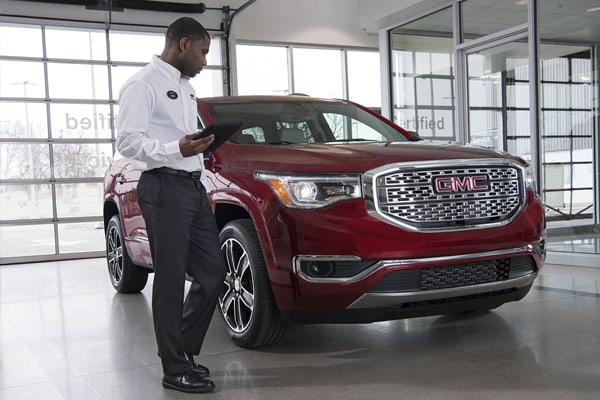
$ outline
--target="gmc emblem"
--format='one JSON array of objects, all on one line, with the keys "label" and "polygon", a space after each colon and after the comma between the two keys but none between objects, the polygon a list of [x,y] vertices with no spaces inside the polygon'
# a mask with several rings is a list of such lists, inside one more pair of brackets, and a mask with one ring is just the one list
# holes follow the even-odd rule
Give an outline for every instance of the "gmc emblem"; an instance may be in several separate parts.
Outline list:
[{"label": "gmc emblem", "polygon": [[434,187],[436,192],[441,193],[468,192],[477,191],[489,191],[490,187],[488,177],[487,175],[476,175],[474,176],[460,176],[440,177],[434,178]]}]

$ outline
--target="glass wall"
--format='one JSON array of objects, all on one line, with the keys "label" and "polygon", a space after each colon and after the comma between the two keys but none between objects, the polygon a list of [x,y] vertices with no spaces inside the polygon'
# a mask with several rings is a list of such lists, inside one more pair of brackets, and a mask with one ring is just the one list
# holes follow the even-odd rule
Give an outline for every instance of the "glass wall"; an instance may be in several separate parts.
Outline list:
[{"label": "glass wall", "polygon": [[[236,47],[237,95],[286,95],[294,93],[327,98],[342,98],[352,100],[377,110],[381,109],[380,57],[378,51],[365,50],[286,46],[282,45],[238,44]],[[263,60],[270,60],[266,64]]]},{"label": "glass wall", "polygon": [[[163,33],[122,32],[88,28],[0,23],[0,264],[38,259],[48,259],[103,254],[105,245],[102,221],[103,175],[114,153],[115,119],[118,113],[118,90],[127,78],[145,65],[153,54],[161,53],[164,42]],[[220,41],[217,37],[212,42],[208,68],[191,81],[200,96],[223,95],[223,80]]]},{"label": "glass wall", "polygon": [[600,9],[587,1],[574,1],[563,4],[547,0],[538,1],[540,42],[539,57],[540,85],[540,121],[541,171],[543,182],[543,194],[549,222],[548,249],[552,251],[594,254],[600,254],[600,229],[598,213],[598,188],[599,92]]},{"label": "glass wall", "polygon": [[[558,2],[550,0],[506,1],[479,0],[447,1],[447,6],[418,17],[390,30],[390,97],[394,120],[405,128],[416,131],[425,138],[464,141],[509,152],[536,163],[548,224],[548,250],[561,253],[600,254],[598,138],[599,117],[600,8],[585,0]],[[539,35],[539,46],[531,46],[533,34]],[[536,48],[537,60],[532,60],[532,48]],[[532,82],[532,77],[537,75],[537,82]],[[530,15],[536,9],[537,16]]]},{"label": "glass wall", "polygon": [[391,44],[391,56],[393,120],[406,129],[417,132],[421,137],[443,140],[457,140],[455,132],[455,105],[453,25],[452,8],[447,8],[392,30],[390,38]]},{"label": "glass wall", "polygon": [[[242,45],[237,44],[236,50],[237,90],[238,94],[251,95],[271,95],[275,94],[280,95],[286,95],[293,92],[290,85],[288,58],[288,47],[284,46],[266,46],[246,44]],[[264,60],[270,60],[265,63]]]},{"label": "glass wall", "polygon": [[531,162],[529,82],[528,53],[528,45],[526,41],[520,41],[501,44],[467,54],[468,112],[469,139],[471,143],[504,151],[520,156]]},{"label": "glass wall", "polygon": [[545,197],[550,219],[554,220],[563,218],[572,219],[591,217],[593,209],[593,140],[596,136],[593,116],[592,77],[592,49],[578,46],[550,45],[541,46],[542,59],[545,55],[550,57],[541,61],[541,132],[543,151],[543,167],[545,187]]}]

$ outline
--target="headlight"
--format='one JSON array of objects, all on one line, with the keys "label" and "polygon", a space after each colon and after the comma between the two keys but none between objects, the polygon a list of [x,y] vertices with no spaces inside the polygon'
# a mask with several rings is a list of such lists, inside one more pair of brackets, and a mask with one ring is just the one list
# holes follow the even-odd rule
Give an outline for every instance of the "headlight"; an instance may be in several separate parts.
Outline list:
[{"label": "headlight", "polygon": [[537,196],[538,192],[537,185],[537,181],[535,171],[532,165],[530,164],[529,163],[525,169],[525,177],[526,187],[532,190]]},{"label": "headlight", "polygon": [[324,207],[333,203],[344,200],[362,198],[362,194],[360,176],[356,175],[291,175],[275,174],[263,172],[255,172],[255,178],[268,184],[273,190],[283,204],[288,207],[299,208],[317,208]]}]

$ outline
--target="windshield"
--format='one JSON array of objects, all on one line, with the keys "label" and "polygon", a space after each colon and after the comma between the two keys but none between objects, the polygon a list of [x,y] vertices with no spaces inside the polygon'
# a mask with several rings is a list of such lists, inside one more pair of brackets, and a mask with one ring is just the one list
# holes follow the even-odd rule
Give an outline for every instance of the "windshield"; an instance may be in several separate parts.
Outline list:
[{"label": "windshield", "polygon": [[243,120],[244,124],[241,130],[229,139],[232,143],[255,143],[278,144],[344,142],[359,141],[393,142],[407,141],[406,137],[392,127],[371,114],[352,104],[321,101],[304,101],[293,102],[288,101],[276,102],[245,102],[212,104],[210,107],[217,121],[232,120]]}]

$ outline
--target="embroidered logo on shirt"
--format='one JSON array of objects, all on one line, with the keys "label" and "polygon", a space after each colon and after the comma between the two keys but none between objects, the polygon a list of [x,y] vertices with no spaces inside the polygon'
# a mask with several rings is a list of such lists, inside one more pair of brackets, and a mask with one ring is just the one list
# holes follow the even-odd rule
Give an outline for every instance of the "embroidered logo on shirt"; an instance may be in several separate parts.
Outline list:
[{"label": "embroidered logo on shirt", "polygon": [[178,94],[174,91],[170,90],[167,92],[167,96],[171,99],[176,99],[178,98]]}]

